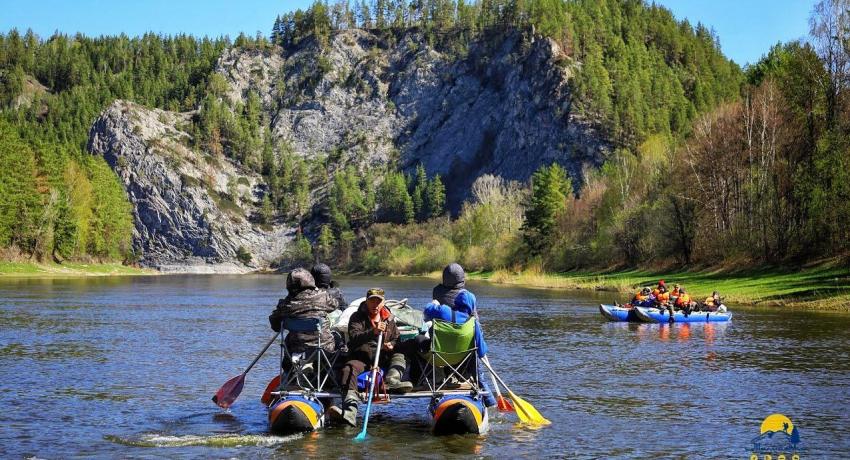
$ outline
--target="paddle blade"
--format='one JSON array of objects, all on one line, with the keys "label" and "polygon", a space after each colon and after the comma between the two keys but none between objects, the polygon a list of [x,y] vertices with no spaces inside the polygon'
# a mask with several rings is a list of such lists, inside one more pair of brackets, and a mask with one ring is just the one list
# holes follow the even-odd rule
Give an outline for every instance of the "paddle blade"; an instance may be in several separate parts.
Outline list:
[{"label": "paddle blade", "polygon": [[265,390],[261,398],[261,402],[265,405],[268,406],[271,402],[273,398],[272,397],[271,392],[274,391],[280,387],[280,375],[277,375],[270,381]]},{"label": "paddle blade", "polygon": [[497,407],[500,412],[513,412],[514,409],[510,402],[503,396],[499,395],[497,399]]},{"label": "paddle blade", "polygon": [[531,404],[509,391],[509,395],[513,402],[516,408],[516,412],[521,422],[534,425],[548,425],[552,423],[541,415]]},{"label": "paddle blade", "polygon": [[213,402],[223,409],[229,408],[238,397],[242,390],[244,385],[245,374],[240,374],[240,375],[232,378],[225,383],[216,393],[212,398]]},{"label": "paddle blade", "polygon": [[366,431],[362,431],[353,439],[356,441],[362,441],[366,440],[367,435]]}]

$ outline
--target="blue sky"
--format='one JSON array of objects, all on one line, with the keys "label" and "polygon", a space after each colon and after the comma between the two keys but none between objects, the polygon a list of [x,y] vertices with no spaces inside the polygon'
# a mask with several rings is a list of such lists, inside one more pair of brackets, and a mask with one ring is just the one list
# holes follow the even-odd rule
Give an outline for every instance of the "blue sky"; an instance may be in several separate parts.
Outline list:
[{"label": "blue sky", "polygon": [[[307,8],[312,0],[172,0],[44,0],[38,1],[0,0],[0,32],[15,27],[23,31],[30,27],[40,36],[48,36],[57,30],[70,34],[81,32],[91,36],[125,33],[132,36],[151,31],[169,34],[183,33],[213,36],[229,35],[234,38],[241,31],[253,36],[258,30],[268,35],[275,15],[297,8]],[[808,30],[808,16],[816,0],[655,0],[671,9],[678,19],[687,17],[692,23],[701,22],[714,29],[719,36],[724,53],[741,65],[758,60],[774,43],[806,37]]]}]

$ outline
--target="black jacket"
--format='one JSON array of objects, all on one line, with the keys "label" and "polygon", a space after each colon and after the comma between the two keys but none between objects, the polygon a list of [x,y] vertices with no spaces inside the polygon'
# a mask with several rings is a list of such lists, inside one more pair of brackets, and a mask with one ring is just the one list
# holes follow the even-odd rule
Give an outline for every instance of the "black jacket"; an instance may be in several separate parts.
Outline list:
[{"label": "black jacket", "polygon": [[327,293],[330,299],[334,304],[337,309],[343,310],[347,308],[348,306],[345,300],[341,291],[338,287],[333,286],[325,289],[319,288]]},{"label": "black jacket", "polygon": [[459,264],[453,263],[444,268],[442,276],[442,283],[434,287],[432,294],[432,299],[437,300],[441,304],[453,307],[455,299],[460,291],[465,288],[465,272]]}]

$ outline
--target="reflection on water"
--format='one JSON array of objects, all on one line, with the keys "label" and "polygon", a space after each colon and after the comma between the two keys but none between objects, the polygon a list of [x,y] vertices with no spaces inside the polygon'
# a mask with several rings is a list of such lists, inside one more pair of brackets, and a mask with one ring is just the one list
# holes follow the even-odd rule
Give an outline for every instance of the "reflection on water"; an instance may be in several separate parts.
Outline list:
[{"label": "reflection on water", "polygon": [[[279,437],[266,433],[266,413],[258,398],[276,369],[272,352],[248,376],[242,396],[228,413],[214,408],[209,397],[225,380],[243,369],[268,337],[267,315],[283,292],[282,276],[170,276],[164,277],[63,280],[17,280],[0,282],[0,401],[0,457],[329,457],[368,458],[377,452],[390,457],[442,458],[446,456],[598,458],[623,457],[744,457],[764,417],[776,411],[787,415],[799,426],[811,458],[850,456],[850,315],[739,308],[732,323],[656,324],[608,323],[597,313],[596,304],[611,301],[610,294],[533,290],[473,283],[492,362],[514,391],[539,409],[554,424],[537,430],[516,424],[515,414],[491,413],[491,432],[484,436],[430,436],[425,402],[405,401],[375,408],[367,442],[351,443],[359,429],[334,426],[317,433]],[[346,299],[360,298],[368,287],[381,284],[392,298],[409,298],[414,306],[425,306],[433,284],[429,279],[341,279]]]}]

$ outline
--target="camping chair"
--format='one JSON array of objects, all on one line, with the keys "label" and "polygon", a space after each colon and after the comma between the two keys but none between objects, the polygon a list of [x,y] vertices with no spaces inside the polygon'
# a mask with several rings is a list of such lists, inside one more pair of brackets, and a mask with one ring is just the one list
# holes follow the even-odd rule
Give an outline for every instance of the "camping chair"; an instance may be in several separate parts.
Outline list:
[{"label": "camping chair", "polygon": [[[441,391],[446,387],[449,377],[454,377],[460,383],[466,383],[470,385],[472,390],[479,391],[479,386],[477,380],[478,372],[477,347],[475,341],[475,331],[476,319],[472,317],[462,324],[457,324],[439,319],[434,319],[431,331],[431,342],[429,351],[423,354],[424,366],[418,386],[426,385],[431,392]],[[450,369],[441,383],[437,381],[437,367]]]},{"label": "camping chair", "polygon": [[[323,328],[328,326],[325,320],[316,318],[284,318],[281,323],[281,351],[280,384],[279,391],[284,392],[289,386],[295,386],[300,389],[315,392],[324,392],[329,379],[334,388],[339,388],[339,383],[333,370],[340,353],[338,349],[331,353],[323,349],[322,336]],[[315,346],[308,346],[304,352],[291,353],[286,344],[286,335],[295,332],[315,332],[317,336],[317,342]],[[283,365],[290,362],[288,369]]]}]

